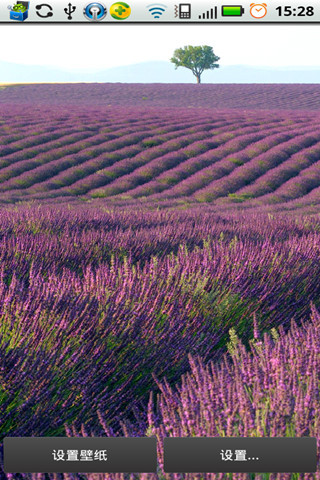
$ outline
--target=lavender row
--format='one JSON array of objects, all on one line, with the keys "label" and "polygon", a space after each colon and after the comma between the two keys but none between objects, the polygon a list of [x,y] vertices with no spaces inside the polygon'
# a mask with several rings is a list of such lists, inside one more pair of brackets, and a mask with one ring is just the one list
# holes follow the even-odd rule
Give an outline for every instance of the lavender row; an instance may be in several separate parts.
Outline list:
[{"label": "lavender row", "polygon": [[[208,141],[199,141],[185,148],[182,148],[174,154],[170,151],[165,155],[157,156],[145,166],[138,167],[133,173],[122,176],[117,175],[108,188],[90,191],[91,195],[101,194],[104,196],[113,195],[133,189],[141,183],[145,183],[149,180],[157,176],[163,172],[171,171],[172,168],[175,168],[175,164],[182,165],[190,158],[198,158],[202,159],[203,156],[214,158],[216,152],[222,150],[222,155],[234,148],[236,151],[243,143],[248,144],[253,138],[261,138],[262,134],[258,133],[250,135],[250,133],[255,131],[259,132],[259,127],[245,126],[233,132],[232,130],[221,133],[212,137],[211,142],[209,137]],[[242,138],[248,131],[246,140]],[[109,168],[105,175],[109,175]],[[132,163],[130,160],[130,167]]]},{"label": "lavender row", "polygon": [[[61,433],[65,422],[84,422],[87,427],[98,428],[97,408],[110,423],[128,414],[133,405],[137,407],[153,385],[152,372],[175,381],[187,369],[187,353],[199,353],[206,359],[218,355],[225,347],[228,330],[236,324],[240,334],[248,338],[253,328],[247,320],[254,311],[263,330],[280,325],[287,329],[293,317],[299,322],[309,311],[311,301],[319,298],[319,237],[317,221],[306,225],[279,219],[273,222],[266,217],[241,219],[233,217],[223,219],[197,210],[192,213],[138,212],[133,211],[103,213],[93,209],[75,209],[65,210],[51,208],[15,209],[2,212],[0,225],[2,234],[0,295],[1,315],[1,348],[4,361],[1,423],[4,434],[48,434],[50,430]],[[15,399],[19,399],[14,417],[11,411]],[[48,421],[43,423],[44,411]]]},{"label": "lavender row", "polygon": [[[198,356],[188,355],[190,371],[182,376],[178,384],[174,386],[167,380],[155,380],[160,393],[155,396],[151,391],[148,402],[145,406],[145,412],[137,411],[135,423],[128,419],[122,421],[122,428],[118,435],[131,436],[155,436],[157,440],[157,451],[159,462],[158,474],[150,474],[46,474],[2,474],[4,479],[42,480],[96,480],[165,480],[228,480],[230,474],[165,474],[163,468],[163,437],[212,437],[229,436],[252,437],[298,437],[311,436],[316,438],[319,453],[320,441],[319,417],[320,409],[319,373],[320,369],[319,350],[320,314],[312,305],[311,318],[299,327],[293,320],[287,333],[282,326],[261,334],[257,320],[253,316],[253,335],[247,347],[242,342],[235,327],[229,330],[228,352],[218,359],[205,362]],[[284,473],[258,474],[235,473],[231,476],[236,480],[318,480],[320,476],[320,460],[318,452],[317,473],[296,474]],[[90,430],[83,424],[78,428],[73,424],[65,424],[66,435],[70,437],[105,436],[111,437],[117,434],[106,422],[105,415],[98,410],[101,431]]]},{"label": "lavender row", "polygon": [[314,145],[320,138],[320,133],[317,132],[308,134],[296,132],[296,136],[284,143],[271,148],[266,152],[256,156],[245,165],[239,166],[234,173],[229,175],[225,178],[213,182],[203,189],[197,191],[195,196],[199,201],[204,199],[207,201],[236,191],[243,186],[251,182],[271,168],[276,166],[289,158],[293,154],[302,149]]},{"label": "lavender row", "polygon": [[[281,130],[287,131],[287,126],[272,128],[273,124],[266,124],[263,132],[259,127],[246,133],[246,129],[240,129],[235,132],[233,139],[229,140],[225,145],[219,146],[207,152],[193,156],[191,160],[186,160],[176,167],[168,169],[145,185],[130,191],[131,197],[137,197],[147,194],[148,191],[152,194],[159,192],[164,192],[160,195],[156,195],[157,198],[164,196],[171,198],[183,194],[190,194],[210,183],[213,179],[230,174],[236,167],[244,163],[260,152],[268,150],[271,147],[294,136],[295,130],[291,130],[290,134],[284,133],[280,134]],[[306,131],[311,131],[307,126]],[[254,131],[258,132],[253,135]]]},{"label": "lavender row", "polygon": [[[266,136],[266,132],[261,134],[261,138],[251,144],[251,139],[248,135],[248,145],[239,151],[238,140],[237,138],[230,142],[231,150],[226,152],[223,148],[216,149],[213,155],[214,163],[211,165],[198,171],[187,178],[172,186],[169,190],[165,192],[165,197],[170,198],[195,194],[199,191],[204,191],[212,182],[227,179],[234,171],[237,175],[238,168],[250,162],[251,160],[273,148],[280,148],[287,141],[295,137],[295,136],[301,129],[287,131],[287,128],[284,128],[284,133],[279,133],[278,129],[270,130],[270,135]],[[303,127],[303,133],[313,132],[313,127]]]},{"label": "lavender row", "polygon": [[[60,188],[60,192],[64,190],[62,187],[72,185],[72,192],[84,193],[102,179],[106,180],[104,173],[111,178],[125,171],[124,163],[130,162],[130,169],[134,169],[137,161],[137,156],[142,156],[140,152],[155,152],[152,154],[157,155],[159,151],[171,151],[182,145],[188,144],[194,138],[206,138],[206,131],[210,129],[212,125],[202,124],[198,126],[183,130],[183,136],[181,133],[177,139],[177,128],[175,131],[160,135],[146,135],[136,147],[130,146],[117,149],[109,154],[104,152],[99,156],[72,167],[64,169],[58,174],[53,176],[48,180],[36,184],[30,191],[31,193],[35,191],[43,191],[54,188]],[[80,178],[85,177],[84,181],[79,181],[79,172],[81,172]],[[188,133],[188,129],[194,133]],[[122,137],[121,141],[126,139]],[[70,191],[69,187],[66,191]],[[100,149],[103,150],[103,145]]]}]

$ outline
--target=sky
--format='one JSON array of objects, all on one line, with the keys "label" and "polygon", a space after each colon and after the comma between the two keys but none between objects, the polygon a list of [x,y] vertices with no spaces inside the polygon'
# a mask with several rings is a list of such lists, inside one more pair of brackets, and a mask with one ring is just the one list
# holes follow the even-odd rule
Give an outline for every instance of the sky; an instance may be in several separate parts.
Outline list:
[{"label": "sky", "polygon": [[8,45],[0,50],[0,61],[31,65],[45,65],[71,71],[97,71],[113,67],[128,65],[155,60],[170,60],[175,49],[188,45],[207,45],[212,46],[214,53],[220,57],[219,66],[237,65],[268,66],[272,67],[291,66],[320,66],[320,56],[317,49],[320,44],[320,25],[207,25],[109,25],[88,23],[83,25],[1,25],[0,34],[0,45]]}]

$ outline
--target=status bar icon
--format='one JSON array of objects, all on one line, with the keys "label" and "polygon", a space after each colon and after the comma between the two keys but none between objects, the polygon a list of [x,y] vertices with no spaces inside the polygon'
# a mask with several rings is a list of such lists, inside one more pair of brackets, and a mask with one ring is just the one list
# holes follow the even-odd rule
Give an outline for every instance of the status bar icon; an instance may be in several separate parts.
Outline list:
[{"label": "status bar icon", "polygon": [[198,16],[199,19],[216,19],[217,17],[217,8],[215,5],[215,7],[210,9],[203,13]]},{"label": "status bar icon", "polygon": [[67,15],[68,20],[72,20],[72,13],[74,13],[76,9],[76,6],[74,6],[70,3],[68,3],[68,5],[65,9],[64,7],[64,11]]},{"label": "status bar icon", "polygon": [[27,19],[28,17],[29,1],[17,1],[15,5],[11,6],[13,5],[7,6],[10,11],[10,19],[12,20],[23,21]]},{"label": "status bar icon", "polygon": [[94,22],[102,20],[106,15],[107,14],[107,10],[105,6],[101,3],[95,2],[91,2],[93,3],[89,3],[83,10],[83,13],[86,18],[90,21],[94,21]]},{"label": "status bar icon", "polygon": [[221,15],[225,17],[235,17],[242,16],[244,13],[244,9],[242,6],[238,5],[225,5],[221,7]]},{"label": "status bar icon", "polygon": [[250,6],[250,15],[254,18],[259,19],[264,17],[267,13],[267,4],[263,3],[259,4],[251,3]]},{"label": "status bar icon", "polygon": [[168,7],[166,6],[168,5],[160,4],[150,4],[152,5],[148,5],[147,7],[154,19],[159,19],[165,12]]},{"label": "status bar icon", "polygon": [[117,2],[112,5],[109,12],[112,17],[117,20],[124,20],[129,17],[131,13],[131,9],[129,5],[127,3],[123,2]]},{"label": "status bar icon", "polygon": [[190,19],[191,17],[191,4],[178,4],[180,5],[175,5],[175,18],[179,17],[179,19]]}]

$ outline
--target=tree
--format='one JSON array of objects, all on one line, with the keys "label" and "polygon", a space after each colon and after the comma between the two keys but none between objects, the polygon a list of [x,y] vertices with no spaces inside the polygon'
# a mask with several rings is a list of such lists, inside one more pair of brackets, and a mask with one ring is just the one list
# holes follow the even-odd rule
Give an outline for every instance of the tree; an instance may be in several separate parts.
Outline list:
[{"label": "tree", "polygon": [[189,46],[191,45],[174,50],[174,56],[169,60],[174,63],[176,69],[181,66],[190,69],[197,79],[197,83],[201,84],[201,75],[205,69],[212,69],[220,67],[216,62],[221,59],[215,55],[211,46]]}]

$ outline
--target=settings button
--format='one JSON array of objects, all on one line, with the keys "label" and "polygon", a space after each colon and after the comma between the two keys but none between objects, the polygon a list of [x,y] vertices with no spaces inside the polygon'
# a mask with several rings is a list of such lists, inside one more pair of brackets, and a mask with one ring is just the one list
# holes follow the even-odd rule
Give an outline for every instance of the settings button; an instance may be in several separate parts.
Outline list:
[{"label": "settings button", "polygon": [[177,438],[172,437],[164,439],[164,471],[168,473],[177,473],[184,472],[197,473],[238,472],[250,473],[257,472],[261,473],[284,472],[315,472],[317,451],[316,438],[307,437],[293,438],[266,438],[220,437],[208,438],[200,437],[186,438]]}]

